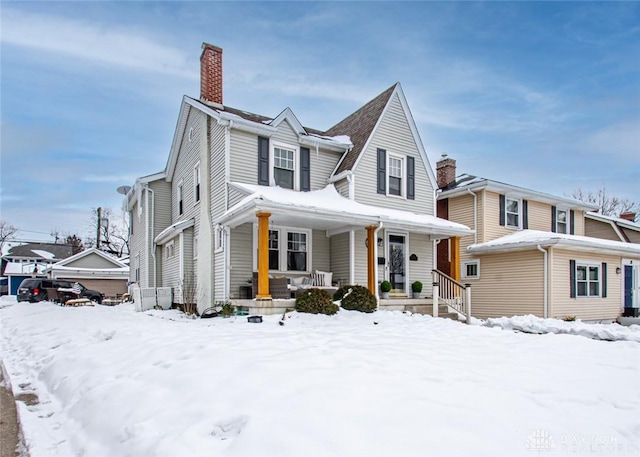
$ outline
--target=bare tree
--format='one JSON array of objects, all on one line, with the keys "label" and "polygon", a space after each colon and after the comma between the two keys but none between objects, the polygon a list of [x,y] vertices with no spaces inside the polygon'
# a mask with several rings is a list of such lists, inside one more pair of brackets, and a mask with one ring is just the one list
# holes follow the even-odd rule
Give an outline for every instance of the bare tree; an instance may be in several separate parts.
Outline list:
[{"label": "bare tree", "polygon": [[627,212],[636,213],[636,221],[640,220],[640,204],[628,198],[620,198],[608,195],[605,186],[596,190],[586,190],[579,188],[573,192],[572,197],[578,200],[598,206],[598,212],[606,216],[612,216],[617,217],[621,214]]},{"label": "bare tree", "polygon": [[181,285],[182,299],[182,308],[185,314],[190,315],[197,315],[197,284],[195,276],[190,270],[185,276],[183,280]]},{"label": "bare tree", "polygon": [[84,246],[81,238],[74,234],[72,235],[67,235],[65,239],[65,243],[71,245],[72,247],[72,254],[74,255],[84,250]]},{"label": "bare tree", "polygon": [[5,221],[0,220],[0,254],[4,246],[7,242],[13,239],[18,229],[14,226],[10,224]]},{"label": "bare tree", "polygon": [[[120,257],[129,253],[129,222],[127,218],[119,217],[109,208],[92,208],[92,221],[91,223],[92,233],[99,234],[99,244],[95,237],[87,237],[84,243],[85,247],[99,247],[99,249],[110,253]],[[98,217],[100,211],[100,222]]]}]

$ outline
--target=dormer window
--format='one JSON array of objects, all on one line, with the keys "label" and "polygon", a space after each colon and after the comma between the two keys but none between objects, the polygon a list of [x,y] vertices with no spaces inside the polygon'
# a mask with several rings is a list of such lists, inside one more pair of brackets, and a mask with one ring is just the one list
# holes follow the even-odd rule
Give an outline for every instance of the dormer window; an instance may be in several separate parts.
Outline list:
[{"label": "dormer window", "polygon": [[506,226],[512,228],[521,228],[521,201],[517,199],[512,199],[506,196],[505,205],[505,214]]},{"label": "dormer window", "polygon": [[275,185],[283,188],[292,189],[296,189],[296,172],[295,168],[296,158],[296,149],[278,145],[274,145],[273,150],[273,177]]}]

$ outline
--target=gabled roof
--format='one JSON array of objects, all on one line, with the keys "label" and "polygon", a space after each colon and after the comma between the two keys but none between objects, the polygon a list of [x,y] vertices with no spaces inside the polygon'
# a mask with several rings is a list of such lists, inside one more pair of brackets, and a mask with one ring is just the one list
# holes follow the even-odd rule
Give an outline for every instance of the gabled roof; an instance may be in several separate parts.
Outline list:
[{"label": "gabled roof", "polygon": [[437,197],[439,200],[467,194],[469,190],[475,191],[484,190],[500,193],[504,193],[514,197],[529,199],[558,206],[566,206],[572,209],[576,209],[588,211],[598,208],[596,206],[577,200],[570,198],[562,197],[517,186],[468,174],[462,174],[457,177],[455,181],[439,192]]},{"label": "gabled roof", "polygon": [[622,227],[632,230],[640,232],[640,224],[624,219],[616,217],[610,216],[606,216],[602,214],[593,212],[585,212],[585,217],[592,219],[615,224]]},{"label": "gabled roof", "polygon": [[72,245],[59,243],[27,243],[12,247],[4,257],[11,258],[29,258],[49,260],[59,260],[64,259],[72,255],[73,250]]},{"label": "gabled roof", "polygon": [[352,170],[372,133],[384,109],[387,105],[391,96],[399,83],[395,84],[367,103],[362,107],[329,129],[324,133],[328,136],[334,136],[345,135],[349,136],[353,145],[352,149],[346,153],[334,173],[336,175],[348,170]]},{"label": "gabled roof", "polygon": [[97,255],[114,264],[114,268],[125,268],[129,266],[125,264],[118,259],[102,251],[95,248],[91,248],[80,252],[56,263],[55,266],[66,266],[78,260],[91,255]]}]

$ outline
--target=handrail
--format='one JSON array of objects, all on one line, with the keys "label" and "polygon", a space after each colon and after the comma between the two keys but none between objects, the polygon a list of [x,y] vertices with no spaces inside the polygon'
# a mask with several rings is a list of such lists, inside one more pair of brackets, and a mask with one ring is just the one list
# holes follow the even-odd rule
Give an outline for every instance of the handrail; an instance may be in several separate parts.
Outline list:
[{"label": "handrail", "polygon": [[458,313],[467,317],[467,321],[470,317],[470,291],[469,287],[462,284],[439,270],[432,270],[433,275],[434,287],[437,283],[438,289],[438,297],[439,301],[454,309]]}]

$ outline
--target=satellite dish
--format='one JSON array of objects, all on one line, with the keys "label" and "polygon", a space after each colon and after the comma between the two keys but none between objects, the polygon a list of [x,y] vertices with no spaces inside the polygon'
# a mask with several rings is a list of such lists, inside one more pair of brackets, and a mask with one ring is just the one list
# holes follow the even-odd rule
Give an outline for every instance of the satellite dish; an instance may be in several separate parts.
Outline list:
[{"label": "satellite dish", "polygon": [[131,186],[124,185],[117,188],[117,192],[120,194],[125,195],[127,195],[131,188]]}]

